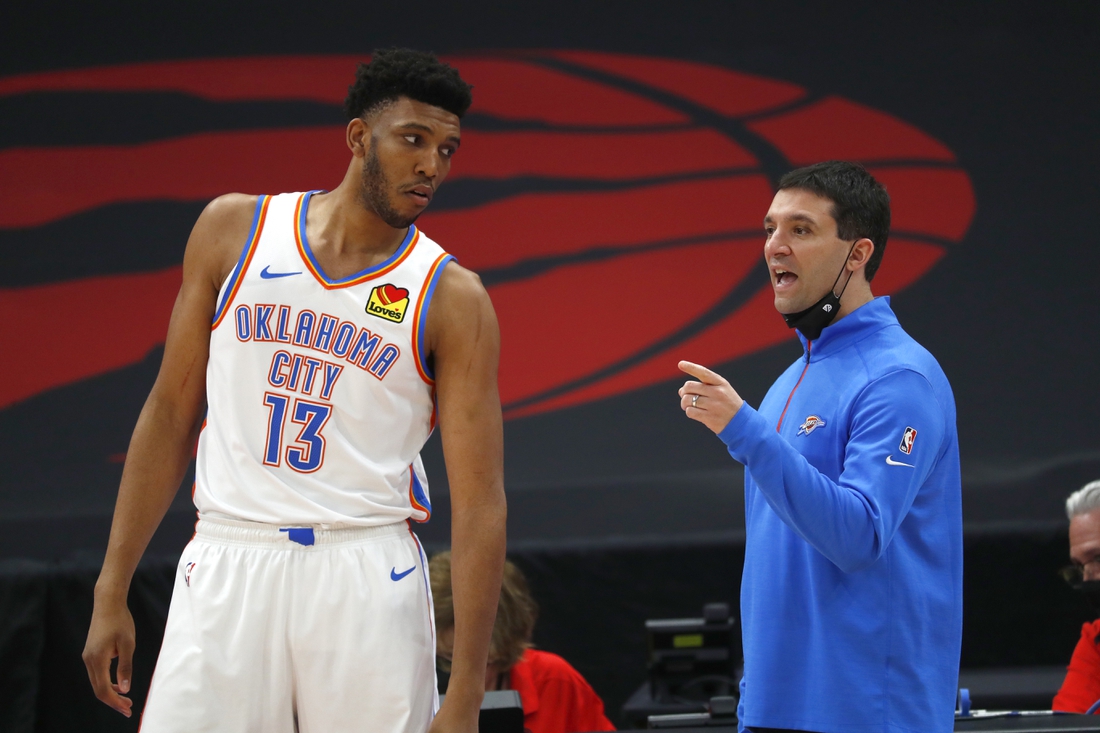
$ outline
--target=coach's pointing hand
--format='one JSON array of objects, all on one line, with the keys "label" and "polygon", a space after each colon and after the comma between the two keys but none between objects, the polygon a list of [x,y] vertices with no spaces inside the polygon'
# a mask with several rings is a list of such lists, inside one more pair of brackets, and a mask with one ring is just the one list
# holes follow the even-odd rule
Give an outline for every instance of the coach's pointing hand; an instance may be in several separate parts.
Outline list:
[{"label": "coach's pointing hand", "polygon": [[720,433],[745,403],[726,379],[705,367],[688,361],[681,361],[677,364],[680,370],[701,381],[688,381],[680,388],[681,406],[687,416],[702,423],[716,433]]}]

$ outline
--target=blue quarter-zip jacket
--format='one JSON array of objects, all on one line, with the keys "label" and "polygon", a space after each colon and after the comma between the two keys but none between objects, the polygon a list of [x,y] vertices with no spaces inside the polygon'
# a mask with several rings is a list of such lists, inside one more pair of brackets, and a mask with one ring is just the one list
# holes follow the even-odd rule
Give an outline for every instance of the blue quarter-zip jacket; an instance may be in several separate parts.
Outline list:
[{"label": "blue quarter-zip jacket", "polygon": [[815,342],[803,341],[805,352],[773,385],[757,411],[745,404],[719,435],[735,459],[744,464],[747,543],[741,590],[744,660],[740,725],[839,733],[952,732],[962,628],[962,541],[961,488],[955,407],[951,387],[935,359],[902,330],[886,298],[877,298],[825,329]]}]

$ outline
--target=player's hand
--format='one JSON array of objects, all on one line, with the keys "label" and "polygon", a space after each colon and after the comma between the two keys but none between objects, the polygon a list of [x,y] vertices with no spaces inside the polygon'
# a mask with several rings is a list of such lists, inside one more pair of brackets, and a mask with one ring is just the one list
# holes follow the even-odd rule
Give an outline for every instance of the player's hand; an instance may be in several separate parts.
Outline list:
[{"label": "player's hand", "polygon": [[[681,408],[688,417],[704,424],[716,434],[722,431],[741,408],[744,402],[726,379],[705,367],[688,361],[681,361],[677,364],[680,370],[698,379],[700,381],[687,381],[679,390]],[[698,396],[693,405],[693,395]]]},{"label": "player's hand", "polygon": [[[452,697],[449,695],[434,718],[427,733],[478,733],[478,722],[479,712],[477,708],[462,710],[459,705],[449,706]],[[471,708],[468,704],[465,708]]]},{"label": "player's hand", "polygon": [[[135,645],[135,626],[123,595],[122,600],[107,601],[96,598],[90,627],[83,656],[90,680],[97,698],[126,717],[132,716],[132,700],[124,695],[130,691],[132,676],[132,658]],[[116,674],[117,682],[112,682],[110,669],[112,659],[119,659]]]}]

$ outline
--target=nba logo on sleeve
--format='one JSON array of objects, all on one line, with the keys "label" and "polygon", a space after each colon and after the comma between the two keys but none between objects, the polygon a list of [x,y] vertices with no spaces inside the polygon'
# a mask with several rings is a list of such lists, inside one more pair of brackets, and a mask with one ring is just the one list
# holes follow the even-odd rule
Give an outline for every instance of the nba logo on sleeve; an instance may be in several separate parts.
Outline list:
[{"label": "nba logo on sleeve", "polygon": [[917,431],[917,430],[911,427],[906,427],[899,448],[901,451],[907,455],[911,454]]}]

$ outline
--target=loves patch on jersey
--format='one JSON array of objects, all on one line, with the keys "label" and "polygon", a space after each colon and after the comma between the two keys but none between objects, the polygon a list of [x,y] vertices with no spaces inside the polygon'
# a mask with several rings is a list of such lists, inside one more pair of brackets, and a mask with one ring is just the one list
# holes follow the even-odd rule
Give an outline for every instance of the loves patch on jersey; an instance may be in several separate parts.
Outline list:
[{"label": "loves patch on jersey", "polygon": [[392,284],[385,284],[376,287],[372,290],[365,308],[366,313],[397,323],[402,322],[409,303],[409,291],[404,288],[400,288]]}]

